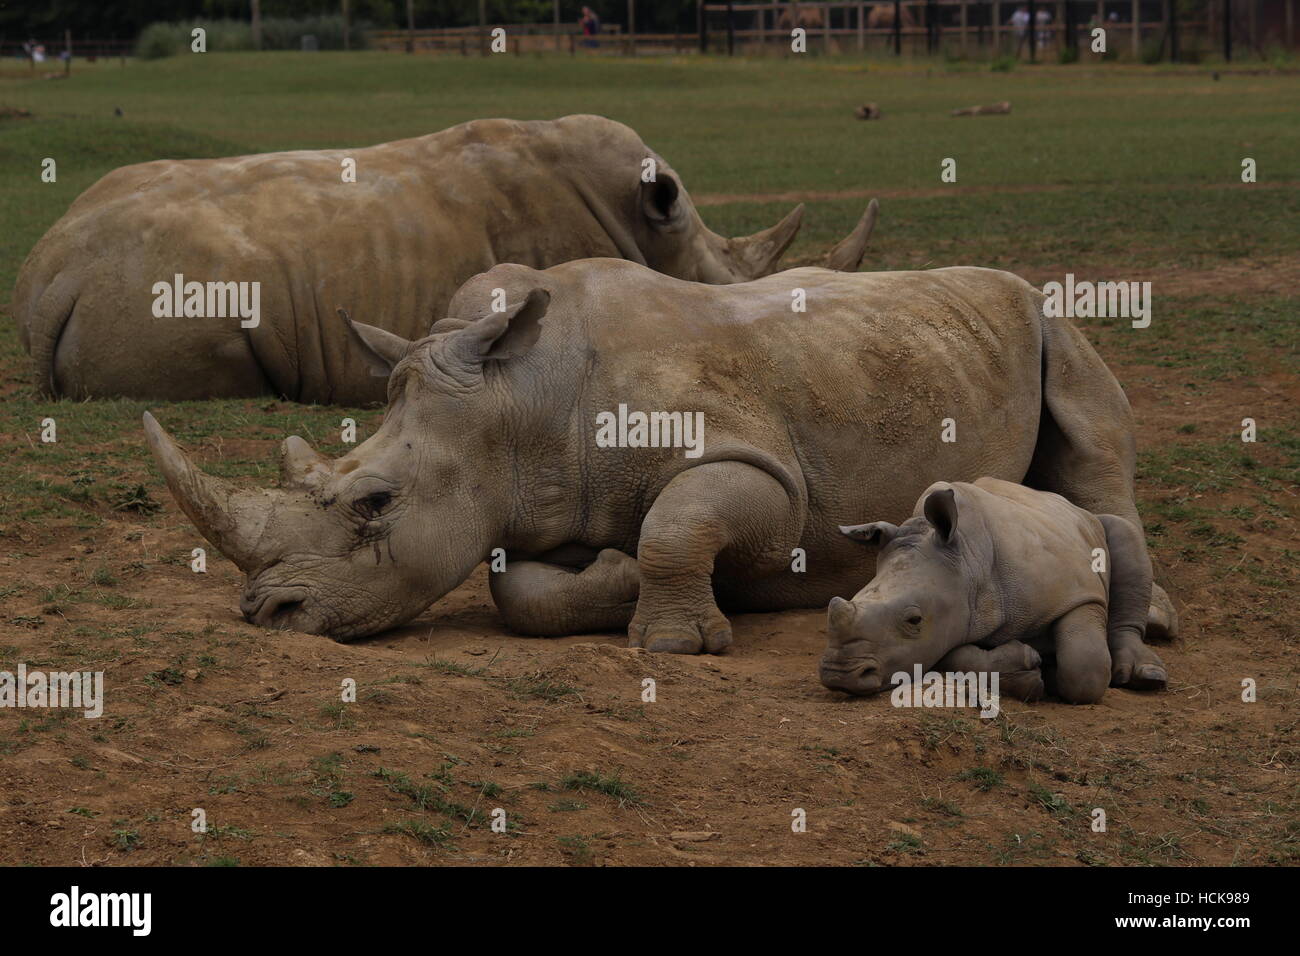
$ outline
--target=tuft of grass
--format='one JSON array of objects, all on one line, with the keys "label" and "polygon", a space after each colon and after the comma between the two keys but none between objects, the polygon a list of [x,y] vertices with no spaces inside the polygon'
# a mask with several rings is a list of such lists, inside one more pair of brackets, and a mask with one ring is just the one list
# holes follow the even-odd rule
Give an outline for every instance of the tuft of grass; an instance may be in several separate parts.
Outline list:
[{"label": "tuft of grass", "polygon": [[1003,784],[1004,780],[1003,775],[995,769],[984,767],[975,767],[963,771],[957,776],[957,780],[969,781],[980,791],[988,792]]},{"label": "tuft of grass", "polygon": [[622,780],[620,775],[605,776],[598,772],[576,771],[564,777],[560,782],[561,787],[568,790],[600,792],[617,799],[622,803],[639,804],[644,801],[634,788]]},{"label": "tuft of grass", "polygon": [[404,820],[386,824],[383,829],[383,833],[398,834],[408,836],[427,846],[438,848],[446,847],[451,841],[451,834],[447,825],[435,826],[423,820],[409,818]]}]

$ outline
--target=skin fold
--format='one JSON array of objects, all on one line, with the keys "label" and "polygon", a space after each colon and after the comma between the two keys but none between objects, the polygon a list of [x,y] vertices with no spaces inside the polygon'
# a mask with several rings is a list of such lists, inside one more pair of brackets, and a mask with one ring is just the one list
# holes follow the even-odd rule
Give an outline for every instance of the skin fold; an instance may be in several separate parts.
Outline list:
[{"label": "skin fold", "polygon": [[[363,148],[286,152],[208,160],[164,160],[118,168],[87,190],[36,245],[20,270],[12,301],[21,341],[32,357],[34,382],[41,394],[74,398],[126,397],[179,400],[275,394],[303,402],[358,404],[384,401],[384,381],[353,353],[350,335],[335,313],[341,307],[362,322],[410,339],[424,335],[461,283],[500,262],[540,267],[592,256],[620,257],[679,278],[708,283],[733,283],[771,274],[801,225],[802,205],[772,228],[748,237],[724,238],[705,227],[677,173],[630,129],[603,117],[578,115],[551,121],[478,120],[427,136]],[[259,283],[260,314],[258,326],[245,329],[237,316],[156,318],[154,286],[181,274],[185,281]],[[856,229],[826,257],[831,268],[857,270],[875,218],[874,200]],[[344,160],[355,160],[355,182],[343,182]]]},{"label": "skin fold", "polygon": [[[1066,320],[1043,317],[1041,293],[1010,273],[970,268],[860,275],[806,267],[731,286],[683,282],[626,261],[596,258],[538,270],[518,265],[498,266],[463,285],[430,336],[415,342],[350,323],[371,364],[390,369],[388,410],[378,431],[345,457],[329,461],[294,436],[282,446],[281,487],[266,491],[239,486],[201,473],[148,414],[146,433],[173,494],[200,531],[248,575],[241,606],[250,621],[350,639],[382,631],[412,618],[459,584],[498,547],[507,553],[506,571],[492,574],[492,593],[506,621],[520,633],[549,634],[627,627],[630,645],[671,652],[723,651],[732,640],[724,612],[819,606],[857,589],[872,573],[875,554],[837,529],[867,513],[904,519],[921,492],[939,479],[990,476],[1056,490],[1084,509],[1140,525],[1133,497],[1133,425],[1122,390],[1087,342]],[[603,447],[596,442],[596,417],[623,404],[632,409],[702,413],[706,429],[698,458],[673,447]],[[945,419],[956,421],[957,442],[940,441]],[[493,311],[502,289],[507,311]]]}]

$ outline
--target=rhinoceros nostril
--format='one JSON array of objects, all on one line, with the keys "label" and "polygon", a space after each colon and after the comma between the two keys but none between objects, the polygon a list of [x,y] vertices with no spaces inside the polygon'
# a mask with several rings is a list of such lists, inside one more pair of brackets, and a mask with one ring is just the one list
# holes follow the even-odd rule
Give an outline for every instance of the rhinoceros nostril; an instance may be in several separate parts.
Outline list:
[{"label": "rhinoceros nostril", "polygon": [[250,597],[247,592],[241,600],[241,609],[246,620],[251,623],[266,627],[285,627],[294,613],[302,608],[304,602],[300,594],[293,592],[270,592]]},{"label": "rhinoceros nostril", "polygon": [[302,607],[303,603],[301,599],[287,598],[271,598],[263,606],[258,616],[261,623],[267,627],[286,626],[293,613]]}]

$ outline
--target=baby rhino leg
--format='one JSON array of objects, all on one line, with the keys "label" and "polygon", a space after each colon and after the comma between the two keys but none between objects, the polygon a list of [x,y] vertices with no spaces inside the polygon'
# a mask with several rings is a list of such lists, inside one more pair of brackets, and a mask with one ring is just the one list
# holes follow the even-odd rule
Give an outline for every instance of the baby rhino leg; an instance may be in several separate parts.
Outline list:
[{"label": "baby rhino leg", "polygon": [[593,562],[581,570],[539,561],[508,561],[506,570],[489,575],[492,597],[508,627],[517,633],[540,636],[555,636],[595,631],[620,631],[626,628],[633,615],[639,590],[639,576],[636,559],[615,549],[601,550]]},{"label": "baby rhino leg", "polygon": [[1066,613],[1051,626],[1055,655],[1054,665],[1046,670],[1047,689],[1069,703],[1094,703],[1099,702],[1111,680],[1111,658],[1107,643],[1106,611],[1100,604],[1087,604]]},{"label": "baby rhino leg", "polygon": [[1042,698],[1044,689],[1040,655],[1030,646],[1018,641],[1011,641],[989,650],[966,644],[951,651],[935,665],[934,670],[941,673],[952,672],[998,673],[998,694],[1025,701],[1035,701]]}]

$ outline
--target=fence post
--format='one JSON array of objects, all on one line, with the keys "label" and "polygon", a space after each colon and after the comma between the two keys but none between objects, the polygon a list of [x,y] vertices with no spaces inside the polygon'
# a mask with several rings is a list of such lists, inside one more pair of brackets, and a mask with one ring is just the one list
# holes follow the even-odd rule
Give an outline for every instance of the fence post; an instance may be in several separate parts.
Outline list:
[{"label": "fence post", "polygon": [[627,51],[629,56],[636,56],[635,8],[635,0],[627,0],[627,19],[628,23],[627,32]]},{"label": "fence post", "polygon": [[699,35],[699,48],[701,53],[707,53],[707,34],[705,21],[704,4],[704,0],[697,0],[697,20]]},{"label": "fence post", "polygon": [[[1031,64],[1036,62],[1037,34],[1037,13],[1035,0],[1029,0],[1028,7],[1029,20],[1028,29],[1030,52],[1030,60]],[[1135,4],[1139,0],[1134,0]]]},{"label": "fence post", "polygon": [[486,14],[486,0],[479,0],[478,6],[479,24],[480,54],[485,57],[488,53]]},{"label": "fence post", "polygon": [[895,56],[901,56],[901,0],[894,0],[894,11],[893,34]]},{"label": "fence post", "polygon": [[967,55],[968,51],[968,11],[967,0],[961,0],[960,7],[960,29],[961,37],[960,44],[961,54],[964,59]]},{"label": "fence post", "polygon": [[1170,61],[1176,63],[1179,59],[1179,41],[1177,11],[1177,0],[1167,0],[1169,13],[1168,16],[1168,25],[1170,41]]},{"label": "fence post", "polygon": [[734,33],[733,10],[733,3],[729,1],[726,6],[727,53],[728,56],[734,56]]},{"label": "fence post", "polygon": [[864,9],[865,5],[862,1],[857,4],[857,49],[859,53],[863,52],[865,39],[864,30]]},{"label": "fence post", "polygon": [[995,58],[1001,54],[1001,29],[1000,2],[994,0],[992,8],[992,27],[993,55]]},{"label": "fence post", "polygon": [[1139,0],[1132,0],[1131,6],[1132,14],[1132,52],[1135,59],[1140,60],[1141,50],[1141,21],[1140,4]]},{"label": "fence post", "polygon": [[414,30],[414,0],[406,0],[407,26],[407,50],[408,54],[413,54],[415,49]]}]

